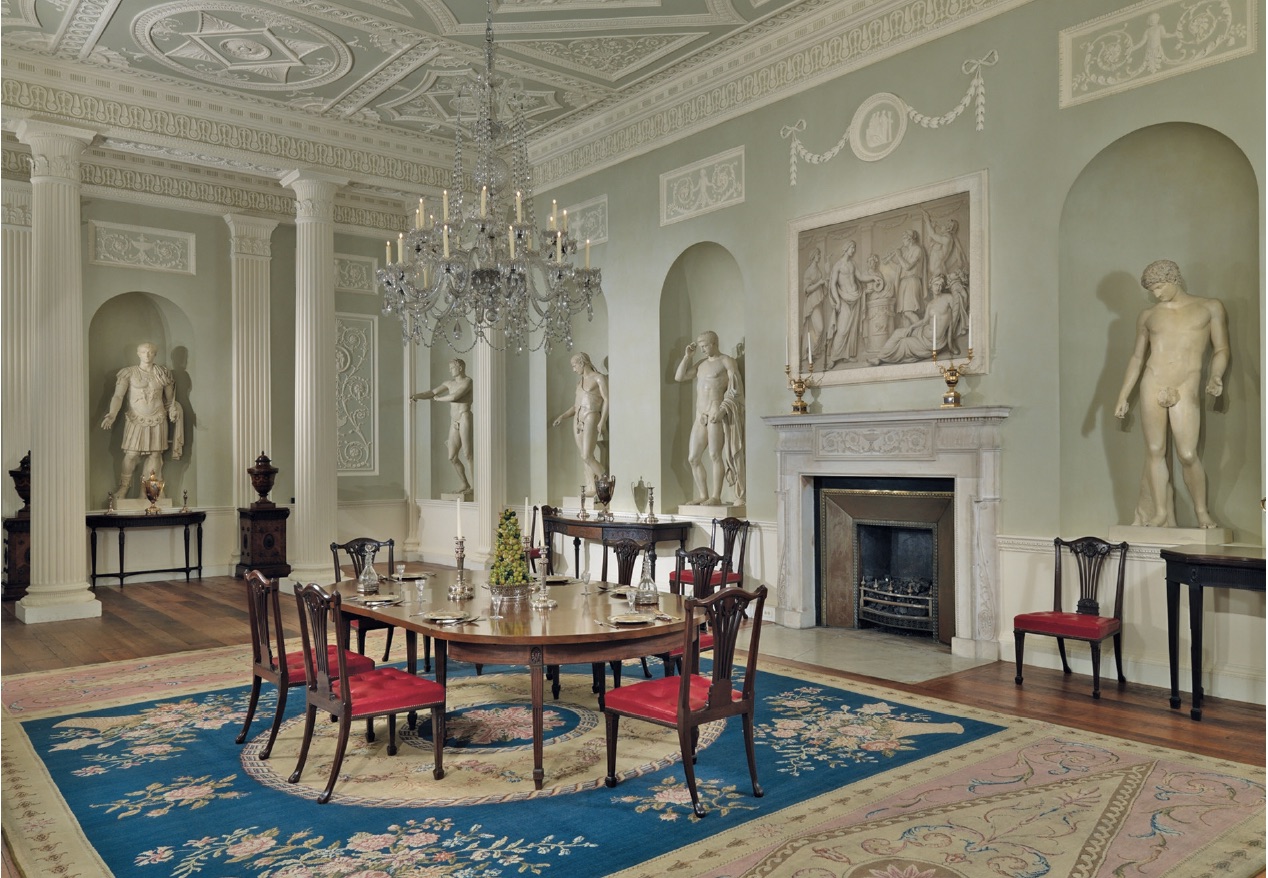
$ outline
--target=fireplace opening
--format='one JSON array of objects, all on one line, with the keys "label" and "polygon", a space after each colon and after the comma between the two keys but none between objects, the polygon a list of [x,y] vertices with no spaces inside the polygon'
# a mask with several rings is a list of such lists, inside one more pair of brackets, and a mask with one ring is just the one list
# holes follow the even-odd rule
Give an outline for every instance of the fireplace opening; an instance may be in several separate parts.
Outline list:
[{"label": "fireplace opening", "polygon": [[933,528],[910,527],[856,523],[855,530],[857,567],[855,614],[855,627],[881,627],[904,633],[932,634],[936,632],[938,617],[937,589],[935,580],[936,558],[936,540]]},{"label": "fireplace opening", "polygon": [[850,628],[879,627],[894,633],[929,636],[949,645],[955,629],[954,550],[954,479],[857,477],[816,479],[816,520],[817,616],[819,625]]}]

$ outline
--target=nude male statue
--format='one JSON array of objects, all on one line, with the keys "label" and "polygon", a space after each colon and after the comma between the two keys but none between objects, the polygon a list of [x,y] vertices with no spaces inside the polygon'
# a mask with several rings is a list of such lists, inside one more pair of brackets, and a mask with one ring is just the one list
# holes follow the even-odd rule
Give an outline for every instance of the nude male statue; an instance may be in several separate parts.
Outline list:
[{"label": "nude male statue", "polygon": [[580,376],[577,384],[574,405],[554,419],[553,426],[558,426],[567,418],[574,418],[574,437],[591,486],[596,478],[600,478],[606,473],[596,454],[598,442],[606,429],[609,413],[608,378],[596,369],[587,353],[579,352],[570,359],[573,371]]},{"label": "nude male statue", "polygon": [[126,397],[125,424],[122,446],[124,455],[116,494],[116,498],[126,498],[136,466],[142,457],[147,458],[142,478],[153,472],[161,480],[164,454],[168,447],[168,421],[177,425],[172,444],[174,459],[181,459],[183,452],[183,411],[175,399],[175,381],[171,370],[154,362],[158,348],[151,342],[142,342],[136,349],[139,365],[123,367],[117,373],[115,390],[106,415],[99,426],[106,431],[112,427]]},{"label": "nude male statue", "polygon": [[1142,427],[1146,445],[1145,471],[1134,525],[1165,526],[1174,522],[1167,458],[1168,427],[1181,465],[1184,482],[1193,501],[1200,528],[1218,527],[1207,508],[1205,471],[1197,453],[1201,421],[1199,387],[1205,351],[1209,343],[1213,350],[1205,393],[1217,398],[1223,392],[1223,376],[1230,360],[1226,312],[1219,300],[1189,295],[1178,265],[1170,260],[1155,260],[1144,269],[1140,282],[1159,302],[1143,311],[1137,321],[1135,344],[1114,414],[1121,420],[1129,411],[1129,397],[1139,379]]},{"label": "nude male statue", "polygon": [[459,477],[460,487],[455,493],[467,494],[473,491],[467,476],[467,469],[472,466],[471,443],[473,384],[472,379],[466,375],[466,364],[461,358],[454,358],[449,365],[451,378],[432,389],[411,395],[410,400],[428,399],[450,403],[451,425],[446,444],[449,459]]},{"label": "nude male statue", "polygon": [[[706,331],[700,334],[695,342],[688,344],[675,373],[675,381],[684,382],[694,379],[696,392],[695,414],[689,440],[688,462],[693,476],[695,497],[689,502],[694,505],[722,505],[721,494],[724,481],[733,485],[737,504],[744,501],[744,448],[743,386],[736,359],[719,352],[717,333]],[[694,361],[697,349],[704,354],[704,360]],[[707,451],[709,458],[707,473],[702,459]]]}]

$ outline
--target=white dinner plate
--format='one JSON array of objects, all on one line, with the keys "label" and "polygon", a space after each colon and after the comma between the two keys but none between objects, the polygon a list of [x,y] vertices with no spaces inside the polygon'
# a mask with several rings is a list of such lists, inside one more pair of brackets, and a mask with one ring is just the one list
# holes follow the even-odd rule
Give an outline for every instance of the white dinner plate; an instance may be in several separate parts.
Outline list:
[{"label": "white dinner plate", "polygon": [[430,574],[424,573],[407,573],[400,576],[389,577],[392,579],[403,582],[426,580]]},{"label": "white dinner plate", "polygon": [[632,589],[621,587],[606,590],[606,594],[613,598],[626,600]]},{"label": "white dinner plate", "polygon": [[609,618],[610,622],[615,625],[639,625],[648,624],[655,621],[655,615],[651,613],[639,613],[630,613],[614,615]]},{"label": "white dinner plate", "polygon": [[429,611],[421,615],[427,621],[440,623],[461,621],[470,618],[468,614],[462,611],[447,610],[440,610],[436,611]]},{"label": "white dinner plate", "polygon": [[545,581],[549,584],[566,584],[575,581],[574,578],[566,575],[548,575]]},{"label": "white dinner plate", "polygon": [[400,596],[395,594],[381,594],[377,595],[370,595],[358,598],[358,601],[368,607],[385,606],[399,604],[402,600]]}]

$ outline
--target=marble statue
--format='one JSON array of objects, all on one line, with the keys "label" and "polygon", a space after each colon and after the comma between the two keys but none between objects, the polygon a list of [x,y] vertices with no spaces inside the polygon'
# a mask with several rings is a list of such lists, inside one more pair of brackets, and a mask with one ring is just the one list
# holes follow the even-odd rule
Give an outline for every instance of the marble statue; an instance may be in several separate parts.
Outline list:
[{"label": "marble statue", "polygon": [[471,444],[473,385],[472,379],[466,375],[466,363],[460,358],[454,358],[449,365],[451,378],[432,389],[411,395],[411,401],[423,399],[450,403],[451,425],[446,444],[449,459],[459,479],[459,489],[453,493],[468,494],[472,491],[467,472],[472,466]]},{"label": "marble statue", "polygon": [[1134,524],[1157,527],[1174,525],[1173,493],[1167,459],[1169,429],[1200,528],[1218,527],[1207,508],[1205,471],[1197,453],[1201,422],[1201,404],[1199,392],[1204,356],[1208,345],[1213,349],[1205,392],[1215,398],[1223,393],[1223,376],[1230,360],[1226,312],[1220,300],[1189,295],[1177,263],[1166,259],[1152,262],[1142,272],[1141,284],[1158,302],[1142,312],[1137,321],[1135,343],[1114,413],[1121,420],[1129,412],[1129,397],[1139,381],[1140,416],[1146,448],[1145,466]]},{"label": "marble statue", "polygon": [[[723,506],[721,495],[724,483],[732,486],[736,504],[743,504],[745,497],[744,445],[744,391],[737,360],[719,352],[717,333],[705,330],[687,347],[674,375],[677,382],[694,380],[696,395],[694,416],[689,440],[688,461],[692,474],[695,496],[689,503],[695,505]],[[698,350],[705,356],[701,361],[693,359]],[[704,461],[705,453],[709,456],[707,470]]]},{"label": "marble statue", "polygon": [[158,351],[157,346],[150,342],[143,342],[137,346],[138,365],[124,367],[117,372],[115,390],[107,412],[100,425],[103,430],[111,429],[126,399],[124,431],[122,441],[123,458],[115,498],[127,498],[138,462],[145,458],[143,474],[152,473],[161,479],[164,453],[169,447],[169,422],[175,426],[171,439],[172,457],[176,461],[182,457],[184,442],[183,410],[175,398],[175,380],[171,369],[154,362]]},{"label": "marble statue", "polygon": [[554,419],[553,426],[558,426],[569,417],[574,419],[574,438],[584,467],[587,473],[587,483],[593,485],[595,479],[605,475],[605,470],[598,457],[597,446],[607,428],[609,412],[608,378],[596,369],[587,353],[579,352],[571,358],[572,369],[579,377],[576,388],[574,405]]}]

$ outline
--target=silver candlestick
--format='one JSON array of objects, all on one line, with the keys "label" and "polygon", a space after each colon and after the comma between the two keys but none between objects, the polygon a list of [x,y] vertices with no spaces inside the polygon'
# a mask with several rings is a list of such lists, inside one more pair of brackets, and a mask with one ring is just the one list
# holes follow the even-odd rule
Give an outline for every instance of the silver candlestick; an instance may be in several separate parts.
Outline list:
[{"label": "silver candlestick", "polygon": [[586,493],[585,495],[586,485],[582,483],[581,487],[580,502],[580,510],[578,514],[578,520],[586,520],[590,517],[585,508]]},{"label": "silver candlestick", "polygon": [[455,558],[457,570],[457,577],[460,582],[464,579],[465,541],[463,537],[459,536],[455,538]]},{"label": "silver candlestick", "polygon": [[645,520],[648,523],[656,523],[658,520],[654,513],[654,488],[649,485],[647,489],[648,493],[648,511]]}]

